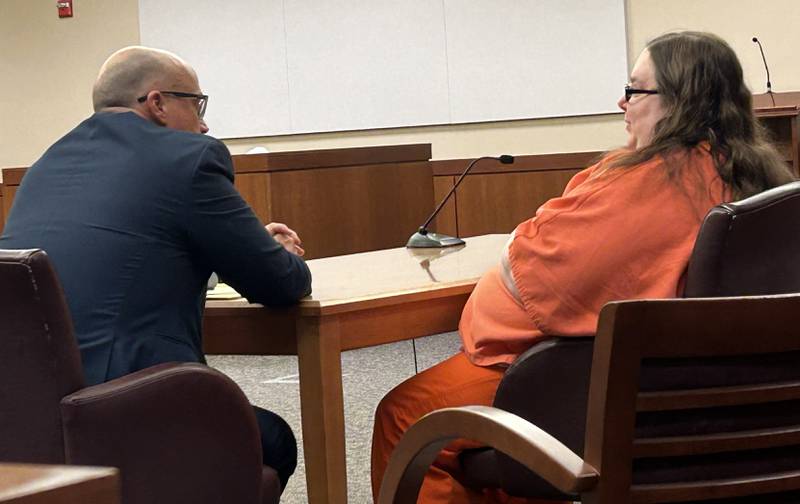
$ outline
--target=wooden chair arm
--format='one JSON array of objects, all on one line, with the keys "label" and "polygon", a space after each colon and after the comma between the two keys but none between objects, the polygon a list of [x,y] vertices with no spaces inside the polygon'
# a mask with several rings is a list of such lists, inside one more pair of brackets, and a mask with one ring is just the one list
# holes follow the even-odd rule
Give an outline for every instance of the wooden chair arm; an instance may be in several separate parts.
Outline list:
[{"label": "wooden chair arm", "polygon": [[464,438],[480,442],[512,457],[565,493],[580,493],[593,487],[598,479],[598,472],[555,438],[522,418],[500,409],[483,406],[466,406],[435,411],[423,417],[407,431],[393,452],[381,485],[378,504],[414,504],[426,472],[442,448],[453,439]]}]

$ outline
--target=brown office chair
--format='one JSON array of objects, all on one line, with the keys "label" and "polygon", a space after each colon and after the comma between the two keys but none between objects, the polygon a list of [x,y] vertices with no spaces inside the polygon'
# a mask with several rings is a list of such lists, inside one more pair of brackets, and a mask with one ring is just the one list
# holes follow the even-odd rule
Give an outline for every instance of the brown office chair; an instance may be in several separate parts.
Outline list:
[{"label": "brown office chair", "polygon": [[[425,472],[442,447],[454,438],[471,438],[502,451],[562,493],[594,504],[704,501],[737,498],[736,503],[800,503],[800,294],[758,297],[621,301],[607,304],[601,312],[593,356],[583,458],[541,428],[507,411],[477,406],[438,410],[424,417],[407,431],[392,456],[381,489],[379,504],[414,504]],[[762,373],[758,363],[768,362],[769,373]]]},{"label": "brown office chair", "polygon": [[278,503],[281,488],[275,471],[263,465],[258,430],[253,409],[239,388],[228,377],[206,366],[190,363],[173,363],[158,365],[100,385],[86,387],[69,311],[59,282],[46,254],[40,250],[0,251],[0,416],[0,461],[113,466],[120,469],[123,504],[194,502],[199,503]]},{"label": "brown office chair", "polygon": [[[764,192],[738,202],[719,205],[710,211],[703,222],[689,264],[685,292],[685,297],[732,296],[800,292],[800,182],[794,182]],[[510,366],[499,386],[494,402],[495,406],[523,417],[552,435],[579,455],[583,454],[584,432],[594,338],[553,338],[534,345]],[[565,495],[505,456],[492,450],[480,449],[466,451],[461,455],[463,483],[473,488],[502,488],[513,495],[559,499],[575,499],[576,495]]]}]

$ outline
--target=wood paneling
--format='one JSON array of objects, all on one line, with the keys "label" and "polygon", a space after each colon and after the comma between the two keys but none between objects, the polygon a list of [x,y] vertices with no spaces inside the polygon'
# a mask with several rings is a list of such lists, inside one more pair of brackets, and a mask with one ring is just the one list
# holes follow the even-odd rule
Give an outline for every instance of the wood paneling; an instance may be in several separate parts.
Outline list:
[{"label": "wood paneling", "polygon": [[565,186],[578,170],[558,170],[554,171],[524,172],[504,174],[484,174],[467,177],[458,190],[458,226],[459,236],[464,237],[495,233],[510,233],[519,223],[532,217],[540,205],[552,198],[562,194]]},{"label": "wood paneling", "polygon": [[[264,224],[273,221],[284,222],[300,234],[308,259],[402,246],[433,209],[433,187],[430,163],[431,144],[404,145],[275,153],[233,156],[237,188]],[[3,203],[8,210],[26,168],[4,169]]]},{"label": "wood paneling", "polygon": [[251,206],[255,213],[264,225],[269,224],[272,213],[271,209],[270,186],[270,177],[264,173],[256,173],[244,172],[246,173],[236,174],[234,185],[240,193],[245,201]]},{"label": "wood paneling", "polygon": [[18,187],[28,167],[16,167],[14,168],[5,168],[1,171],[3,175],[2,179],[3,181],[0,185],[0,204],[3,206],[0,209],[0,233],[4,227],[5,220],[8,216]]},{"label": "wood paneling", "polygon": [[[430,161],[431,144],[404,145],[286,152],[233,156],[237,188],[264,224],[273,221],[283,222],[299,232],[309,259],[400,246],[427,218],[471,160],[463,159]],[[570,153],[516,156],[514,164],[506,166],[490,159],[478,163],[429,227],[433,231],[461,237],[492,233],[507,233],[520,222],[531,217],[542,203],[561,194],[569,178],[598,159],[601,152]],[[796,175],[800,176],[800,92],[753,95],[755,113],[770,132],[774,142]],[[6,218],[25,168],[3,169],[2,205]]]},{"label": "wood paneling", "polygon": [[[458,197],[458,190],[445,205],[429,226],[430,230],[440,233],[452,236],[458,236],[458,229],[456,217],[456,209]],[[433,179],[434,201],[434,205],[438,205],[452,188],[457,179],[457,176],[435,176]]]},{"label": "wood paneling", "polygon": [[795,176],[800,176],[800,92],[779,93],[753,95],[754,113],[770,132],[771,139],[792,169]]},{"label": "wood paneling", "polygon": [[321,257],[403,246],[408,238],[432,211],[433,199],[432,180],[429,163],[369,165],[355,167],[274,173],[270,175],[273,187],[272,198],[273,220],[287,223],[303,236],[313,236],[313,240],[304,240],[303,246],[310,258]]},{"label": "wood paneling", "polygon": [[239,155],[233,156],[236,173],[305,169],[391,163],[399,163],[430,160],[431,154],[431,144],[407,144],[401,145],[298,151],[291,151],[259,154]]},{"label": "wood paneling", "polygon": [[0,189],[2,192],[2,204],[3,226],[4,228],[5,219],[9,216],[14,197],[16,193],[18,186],[14,185],[9,185],[4,183]]},{"label": "wood paneling", "polygon": [[[470,176],[485,173],[506,173],[571,169],[582,169],[593,163],[602,155],[602,151],[588,151],[583,152],[514,156],[514,164],[502,164],[496,161],[488,160],[477,163],[470,172]],[[458,159],[456,160],[437,160],[432,162],[433,176],[460,175],[472,159]]]},{"label": "wood paneling", "polygon": [[430,164],[431,144],[406,145],[241,155],[233,156],[239,190],[265,224],[272,221],[283,222],[299,232],[308,259],[401,246],[433,210],[433,188]]},{"label": "wood paneling", "polygon": [[[463,237],[494,233],[508,233],[521,222],[533,216],[537,208],[547,200],[560,195],[570,178],[580,170],[588,166],[600,156],[602,152],[581,152],[577,153],[516,156],[514,164],[506,165],[488,160],[476,165],[435,220],[430,229],[446,234]],[[470,160],[431,161],[434,178],[434,193],[436,202],[441,201]]]},{"label": "wood paneling", "polygon": [[[432,225],[430,229],[446,234],[463,237],[494,233],[508,233],[519,223],[531,217],[542,203],[561,194],[569,179],[576,173],[599,159],[601,152],[581,152],[577,153],[516,156],[514,164],[505,165],[489,160],[477,163]],[[770,132],[771,139],[796,175],[800,177],[800,91],[767,95],[753,95],[754,113]],[[436,204],[448,193],[456,177],[466,168],[470,159],[431,161],[434,180],[434,197]]]}]

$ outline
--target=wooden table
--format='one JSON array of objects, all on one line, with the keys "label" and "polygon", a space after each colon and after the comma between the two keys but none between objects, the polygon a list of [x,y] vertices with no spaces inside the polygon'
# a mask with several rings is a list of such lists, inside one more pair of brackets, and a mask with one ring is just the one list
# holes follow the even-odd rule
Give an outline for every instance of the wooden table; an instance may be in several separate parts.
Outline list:
[{"label": "wooden table", "polygon": [[507,235],[487,235],[467,239],[465,246],[443,249],[393,249],[312,260],[308,262],[313,278],[313,294],[294,308],[285,310],[268,309],[243,301],[211,301],[207,302],[204,326],[207,353],[298,354],[302,424],[309,503],[343,503],[347,502],[344,417],[341,366],[341,351],[456,330],[463,305],[480,276],[498,262]]},{"label": "wooden table", "polygon": [[119,475],[117,469],[111,468],[0,463],[0,504],[69,504],[74,503],[115,504],[119,503]]}]

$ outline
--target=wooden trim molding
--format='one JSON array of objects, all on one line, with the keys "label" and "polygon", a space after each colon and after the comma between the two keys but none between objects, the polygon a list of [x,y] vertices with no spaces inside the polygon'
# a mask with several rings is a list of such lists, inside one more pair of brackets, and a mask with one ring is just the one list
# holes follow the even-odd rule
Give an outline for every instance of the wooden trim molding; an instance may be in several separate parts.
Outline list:
[{"label": "wooden trim molding", "polygon": [[[587,167],[602,155],[604,151],[587,151],[583,152],[515,156],[514,164],[506,165],[490,161],[476,164],[470,174],[508,173],[519,172],[582,169]],[[471,159],[457,159],[453,160],[441,160],[431,161],[433,176],[452,176],[461,174]]]},{"label": "wooden trim molding", "polygon": [[3,181],[3,185],[7,187],[10,186],[17,186],[20,184],[23,177],[28,168],[29,167],[14,167],[10,168],[3,168],[2,171]]},{"label": "wooden trim molding", "polygon": [[414,144],[316,150],[234,155],[233,160],[235,173],[270,172],[305,169],[332,168],[346,166],[427,161],[431,158],[431,144]]}]

